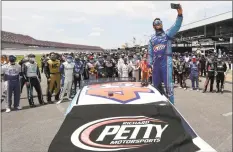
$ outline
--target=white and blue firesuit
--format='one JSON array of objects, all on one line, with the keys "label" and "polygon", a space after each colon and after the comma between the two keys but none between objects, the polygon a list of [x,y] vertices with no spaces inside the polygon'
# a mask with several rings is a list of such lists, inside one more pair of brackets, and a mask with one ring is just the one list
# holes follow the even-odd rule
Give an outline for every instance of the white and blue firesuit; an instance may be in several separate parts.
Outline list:
[{"label": "white and blue firesuit", "polygon": [[169,29],[165,32],[164,31],[160,32],[156,32],[151,38],[149,41],[148,48],[149,65],[153,65],[153,72],[152,76],[153,82],[154,87],[159,88],[159,87],[163,81],[164,84],[166,89],[166,93],[171,102],[174,104],[174,95],[173,91],[172,74],[173,67],[172,64],[172,39],[179,30],[181,26],[183,18],[183,16],[179,14],[174,25]]},{"label": "white and blue firesuit", "polygon": [[[73,60],[68,58],[67,57],[67,61],[61,64],[60,69],[60,71],[62,75],[64,78],[64,85],[62,89],[60,97],[60,101],[57,102],[60,103],[63,99],[66,91],[67,91],[67,95],[68,99],[70,96],[72,85],[73,79],[73,75],[74,67],[75,63],[71,61]],[[68,63],[68,60],[72,60],[70,61]]]},{"label": "white and blue firesuit", "polygon": [[7,84],[7,108],[11,108],[12,104],[12,95],[14,92],[14,108],[15,108],[19,107],[20,97],[20,79],[19,79],[21,72],[21,67],[20,65],[16,63],[14,64],[9,63],[3,66],[2,67],[2,73]]}]

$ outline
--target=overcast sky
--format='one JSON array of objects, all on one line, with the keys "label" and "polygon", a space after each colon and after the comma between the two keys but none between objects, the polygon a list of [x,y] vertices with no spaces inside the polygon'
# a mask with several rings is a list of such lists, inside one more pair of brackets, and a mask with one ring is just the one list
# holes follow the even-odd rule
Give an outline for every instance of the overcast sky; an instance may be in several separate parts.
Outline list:
[{"label": "overcast sky", "polygon": [[[29,35],[37,39],[70,43],[101,46],[106,49],[119,47],[126,42],[131,43],[134,36],[136,39],[136,43],[147,43],[148,37],[144,35],[150,35],[154,33],[152,26],[152,22],[154,18],[159,17],[163,22],[165,30],[173,24],[177,15],[177,11],[170,8],[171,1],[142,1],[144,2],[136,1],[117,1],[119,2],[109,1],[96,2],[94,1],[80,2],[70,1],[66,2],[58,1],[39,1],[35,2],[26,1],[24,2],[2,1],[2,30],[22,34]],[[184,20],[182,25],[198,20],[232,10],[232,1],[184,1],[176,2],[172,1],[172,3],[180,3],[183,7]]]}]

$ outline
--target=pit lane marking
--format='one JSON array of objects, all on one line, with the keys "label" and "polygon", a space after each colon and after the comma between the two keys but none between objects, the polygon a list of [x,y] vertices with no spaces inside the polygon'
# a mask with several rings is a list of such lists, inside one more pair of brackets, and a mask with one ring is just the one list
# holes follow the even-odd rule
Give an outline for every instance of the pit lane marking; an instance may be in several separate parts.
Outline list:
[{"label": "pit lane marking", "polygon": [[228,113],[221,114],[226,117],[228,116],[231,116],[232,114],[232,112],[228,112]]}]

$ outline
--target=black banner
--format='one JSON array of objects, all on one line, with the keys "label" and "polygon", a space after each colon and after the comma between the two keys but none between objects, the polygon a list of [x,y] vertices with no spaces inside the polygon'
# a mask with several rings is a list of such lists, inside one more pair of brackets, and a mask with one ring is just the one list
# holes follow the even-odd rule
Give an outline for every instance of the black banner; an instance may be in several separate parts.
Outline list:
[{"label": "black banner", "polygon": [[192,152],[200,150],[192,141],[192,137],[186,132],[182,125],[181,120],[175,113],[170,105],[115,105],[95,105],[75,106],[67,116],[58,132],[52,142],[49,148],[49,152],[81,152],[102,151],[109,152],[113,151],[122,152],[173,152],[177,151],[182,152]]}]

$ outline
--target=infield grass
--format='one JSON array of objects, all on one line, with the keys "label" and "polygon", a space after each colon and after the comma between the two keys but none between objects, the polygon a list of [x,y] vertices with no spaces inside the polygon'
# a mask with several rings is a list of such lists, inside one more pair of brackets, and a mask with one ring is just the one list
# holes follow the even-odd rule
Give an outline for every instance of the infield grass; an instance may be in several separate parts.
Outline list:
[{"label": "infield grass", "polygon": [[[41,67],[41,61],[40,63],[41,55],[39,54],[34,55],[37,57],[35,58],[37,63],[40,69]],[[16,56],[17,58],[17,62],[18,62],[24,58],[24,56],[22,55],[18,55]]]}]

